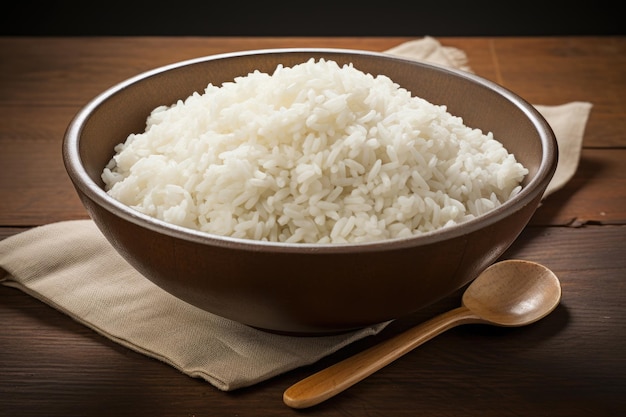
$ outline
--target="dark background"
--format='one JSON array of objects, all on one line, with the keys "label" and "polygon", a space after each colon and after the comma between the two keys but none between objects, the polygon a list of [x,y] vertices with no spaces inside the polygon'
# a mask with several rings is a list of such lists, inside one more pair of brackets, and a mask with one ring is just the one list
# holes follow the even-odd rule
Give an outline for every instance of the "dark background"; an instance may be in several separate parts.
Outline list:
[{"label": "dark background", "polygon": [[578,2],[569,1],[449,0],[412,1],[380,0],[374,3],[359,1],[339,1],[246,2],[227,0],[186,1],[182,0],[158,1],[95,2],[86,0],[81,2],[69,1],[49,1],[44,3],[29,1],[12,3],[4,2],[0,16],[0,35],[35,36],[161,35],[176,36],[470,36],[542,36],[559,35],[594,36],[626,34],[624,16],[618,9],[619,2],[598,1]]}]

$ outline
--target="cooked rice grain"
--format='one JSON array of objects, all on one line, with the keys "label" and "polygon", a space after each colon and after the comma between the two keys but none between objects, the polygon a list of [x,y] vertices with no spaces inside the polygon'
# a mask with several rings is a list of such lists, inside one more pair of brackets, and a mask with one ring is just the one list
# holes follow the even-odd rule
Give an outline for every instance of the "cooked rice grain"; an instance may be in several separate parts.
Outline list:
[{"label": "cooked rice grain", "polygon": [[528,171],[492,135],[464,125],[462,119],[448,113],[445,106],[435,105],[415,96],[385,76],[365,74],[351,65],[340,66],[332,60],[311,60],[292,67],[278,66],[273,74],[254,72],[219,87],[209,84],[202,95],[197,93],[170,106],[157,107],[148,117],[145,132],[131,135],[115,148],[115,155],[101,175],[107,192],[116,199],[141,212],[174,224],[214,234],[257,240],[302,243],[333,243],[364,242],[413,236],[463,222],[492,210],[519,192],[522,180]]}]

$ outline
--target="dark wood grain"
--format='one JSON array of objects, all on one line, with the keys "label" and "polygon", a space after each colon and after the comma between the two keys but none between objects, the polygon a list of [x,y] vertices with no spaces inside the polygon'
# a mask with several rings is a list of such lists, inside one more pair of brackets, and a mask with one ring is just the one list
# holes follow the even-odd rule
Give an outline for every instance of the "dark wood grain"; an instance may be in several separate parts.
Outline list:
[{"label": "dark wood grain", "polygon": [[[626,37],[494,38],[440,38],[442,44],[464,49],[475,72],[516,92],[533,104],[560,104],[574,100],[594,103],[585,134],[580,164],[574,177],[564,188],[546,199],[527,227],[502,258],[521,258],[540,262],[553,269],[563,284],[563,302],[552,315],[531,326],[512,330],[472,324],[449,331],[422,346],[338,396],[312,409],[295,411],[282,404],[282,393],[291,383],[400,331],[459,304],[460,292],[392,324],[382,334],[362,340],[314,364],[234,392],[220,392],[204,381],[183,375],[170,366],[122,347],[17,289],[0,285],[0,416],[283,416],[306,415],[343,416],[617,416],[626,409],[626,311],[623,307],[626,294],[626,176],[623,164],[626,160]],[[210,54],[249,49],[300,46],[337,47],[383,51],[410,38],[257,38],[145,37],[44,38],[0,37],[0,240],[43,223],[88,217],[65,174],[60,152],[64,130],[75,113],[95,95],[127,77],[172,62]]]}]

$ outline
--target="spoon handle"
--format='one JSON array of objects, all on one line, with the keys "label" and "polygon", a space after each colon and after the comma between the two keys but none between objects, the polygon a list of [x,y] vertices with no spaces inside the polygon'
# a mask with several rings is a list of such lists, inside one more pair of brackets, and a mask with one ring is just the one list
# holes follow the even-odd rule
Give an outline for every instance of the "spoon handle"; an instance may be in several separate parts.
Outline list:
[{"label": "spoon handle", "polygon": [[287,389],[283,395],[283,402],[290,407],[299,409],[309,407],[320,403],[345,390],[405,354],[429,340],[445,331],[461,324],[483,322],[480,318],[465,307],[461,306],[448,312],[444,313],[405,331],[383,342],[318,372],[298,382]]}]

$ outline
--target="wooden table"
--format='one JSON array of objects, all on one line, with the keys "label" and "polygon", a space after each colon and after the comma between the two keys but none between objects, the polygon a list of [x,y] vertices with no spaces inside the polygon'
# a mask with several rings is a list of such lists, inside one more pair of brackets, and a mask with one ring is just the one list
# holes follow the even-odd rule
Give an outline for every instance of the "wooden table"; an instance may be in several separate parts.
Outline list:
[{"label": "wooden table", "polygon": [[[522,258],[540,262],[553,269],[562,281],[563,301],[553,314],[532,326],[512,330],[472,324],[452,330],[425,344],[332,400],[300,412],[283,405],[282,392],[296,381],[389,336],[400,329],[459,304],[459,293],[393,325],[377,336],[362,340],[319,362],[236,392],[221,392],[202,380],[190,378],[161,362],[138,354],[101,336],[21,291],[0,285],[0,416],[93,416],[97,415],[170,416],[277,416],[300,415],[349,416],[614,416],[626,406],[626,235],[626,37],[491,38],[439,38],[443,44],[464,49],[475,72],[510,89],[534,104],[556,105],[572,101],[593,102],[578,172],[565,188],[550,196],[503,258]],[[282,38],[178,37],[38,38],[0,37],[0,239],[35,226],[63,220],[88,218],[64,170],[61,155],[61,139],[71,118],[87,101],[108,87],[138,73],[175,61],[229,51],[278,47],[341,47],[383,51],[410,38]]]}]

